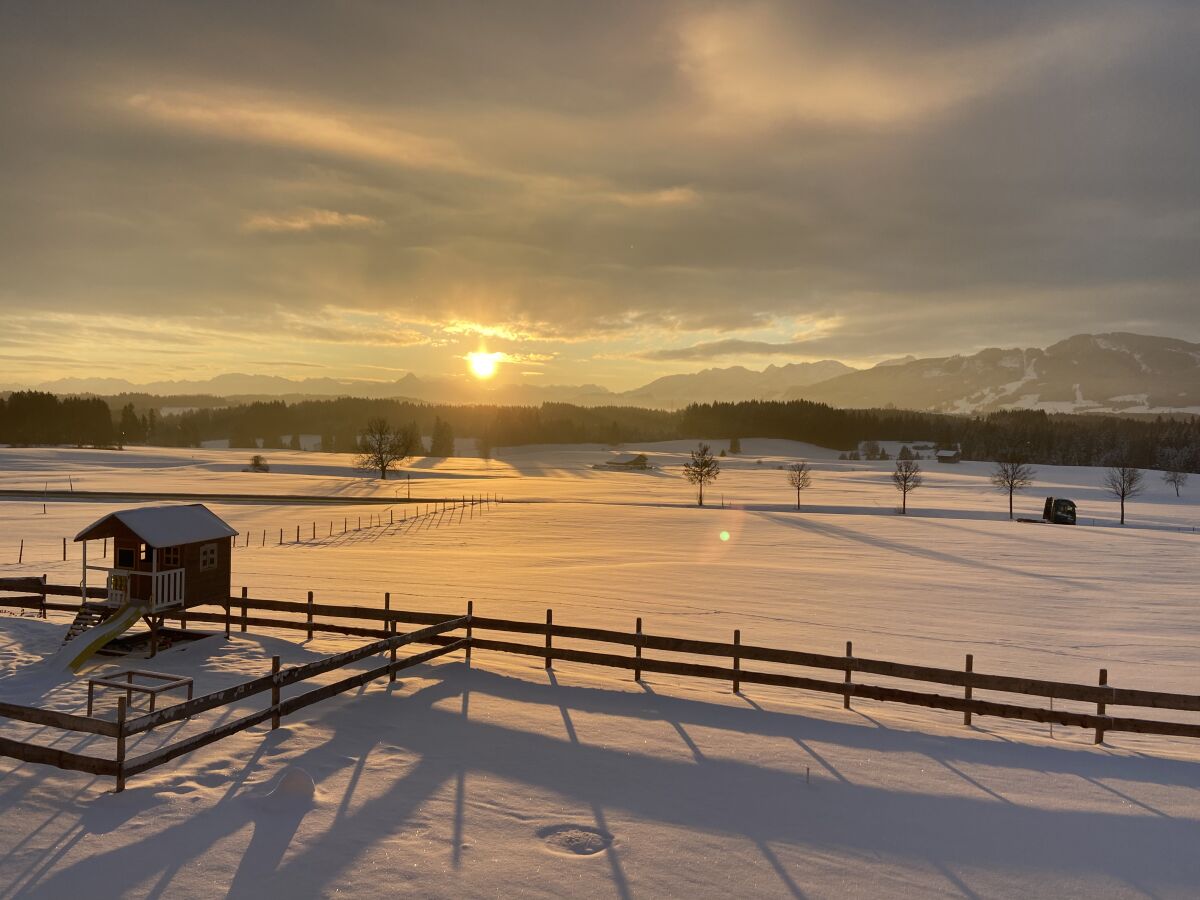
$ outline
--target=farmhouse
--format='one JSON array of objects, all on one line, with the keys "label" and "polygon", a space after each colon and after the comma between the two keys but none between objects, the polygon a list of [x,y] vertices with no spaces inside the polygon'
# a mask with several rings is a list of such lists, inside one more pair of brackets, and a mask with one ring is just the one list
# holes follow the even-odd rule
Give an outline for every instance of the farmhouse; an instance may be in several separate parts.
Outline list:
[{"label": "farmhouse", "polygon": [[955,449],[951,450],[947,449],[936,451],[936,458],[938,463],[955,464],[961,462],[961,449]]}]

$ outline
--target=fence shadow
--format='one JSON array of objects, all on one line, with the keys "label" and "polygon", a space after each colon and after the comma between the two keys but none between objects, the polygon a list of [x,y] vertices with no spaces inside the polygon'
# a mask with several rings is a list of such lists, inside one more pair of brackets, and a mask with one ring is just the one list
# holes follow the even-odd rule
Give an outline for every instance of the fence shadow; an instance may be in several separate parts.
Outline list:
[{"label": "fence shadow", "polygon": [[[903,859],[939,872],[1009,868],[1018,860],[1025,872],[1110,879],[1135,890],[1186,892],[1200,881],[1200,857],[1188,850],[1200,835],[1200,819],[1169,816],[1144,803],[1134,814],[1115,803],[1109,812],[1011,802],[960,771],[963,764],[993,766],[1001,783],[1005,772],[1062,776],[1093,782],[1108,778],[1200,791],[1200,764],[1003,742],[983,736],[939,737],[853,722],[832,722],[754,708],[651,693],[571,686],[471,669],[459,663],[416,670],[439,680],[405,696],[382,690],[311,708],[302,717],[306,730],[317,729],[329,739],[285,760],[315,775],[326,807],[338,809],[337,828],[324,828],[291,845],[298,821],[270,841],[270,860],[243,860],[232,894],[298,892],[310,896],[328,891],[378,843],[411,827],[433,795],[447,791],[463,809],[463,784],[506,783],[527,785],[531,794],[560,796],[565,805],[588,810],[618,836],[624,820],[747,839],[762,849],[786,892],[803,891],[802,872],[789,871],[769,846],[811,847],[858,857]],[[226,837],[252,824],[255,833],[279,825],[266,819],[250,790],[244,790],[153,835],[153,854],[138,841],[63,865],[56,846],[43,850],[48,864],[11,896],[60,897],[91,889],[96,870],[113,874],[107,889],[119,895],[157,878],[155,894],[165,891],[174,875]],[[858,783],[839,767],[843,758],[862,759],[864,751],[925,756],[959,782],[957,792],[930,794],[905,787]],[[617,734],[623,721],[654,720],[672,725],[688,753],[670,758],[586,742],[574,733],[570,713],[604,714]],[[795,772],[703,752],[711,728],[749,737],[787,737],[796,744],[797,771],[811,758],[818,761],[812,785]],[[466,694],[542,706],[563,724],[544,734],[466,715]],[[331,777],[374,754],[375,791],[348,804],[330,787]],[[140,816],[153,815],[154,804],[169,802],[171,781],[187,778],[179,774],[154,787],[133,787],[120,797],[100,796],[92,804],[135,802]],[[617,894],[635,893],[637,872],[617,865],[611,873]],[[470,837],[470,816],[445,830]],[[397,751],[416,764],[386,766]],[[263,762],[264,776],[280,763]]]}]

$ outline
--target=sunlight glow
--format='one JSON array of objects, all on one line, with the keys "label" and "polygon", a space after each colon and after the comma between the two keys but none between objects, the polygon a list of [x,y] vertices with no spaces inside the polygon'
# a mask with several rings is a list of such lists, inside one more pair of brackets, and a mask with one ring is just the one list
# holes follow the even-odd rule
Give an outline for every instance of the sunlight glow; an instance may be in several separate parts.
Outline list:
[{"label": "sunlight glow", "polygon": [[502,353],[473,352],[466,355],[467,360],[472,374],[479,379],[489,379],[496,374],[498,363],[502,357]]},{"label": "sunlight glow", "polygon": [[721,531],[719,536],[721,541],[726,542],[730,539],[730,533],[727,531]]}]

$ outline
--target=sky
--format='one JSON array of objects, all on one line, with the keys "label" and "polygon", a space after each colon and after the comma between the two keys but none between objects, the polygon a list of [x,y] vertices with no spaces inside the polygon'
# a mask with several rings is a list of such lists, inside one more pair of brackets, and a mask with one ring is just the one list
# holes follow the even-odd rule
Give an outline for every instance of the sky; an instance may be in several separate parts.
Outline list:
[{"label": "sky", "polygon": [[630,388],[664,374],[730,365],[762,366],[833,358],[859,366],[902,355],[939,356],[997,346],[1044,346],[1075,333],[1123,330],[1200,340],[1200,103],[1200,5],[1194,3],[916,2],[480,2],[13,2],[0,3],[0,384],[34,384],[66,376],[197,379],[225,372],[392,380],[406,373],[468,378],[467,353],[499,353],[498,380]]}]

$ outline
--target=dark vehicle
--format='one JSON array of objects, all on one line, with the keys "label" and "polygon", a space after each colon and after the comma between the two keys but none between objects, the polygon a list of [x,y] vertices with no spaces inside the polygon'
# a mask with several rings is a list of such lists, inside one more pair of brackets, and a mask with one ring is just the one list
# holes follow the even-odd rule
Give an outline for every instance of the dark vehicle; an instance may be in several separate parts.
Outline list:
[{"label": "dark vehicle", "polygon": [[1042,520],[1054,524],[1076,525],[1077,520],[1076,504],[1070,499],[1048,497],[1045,502]]}]

